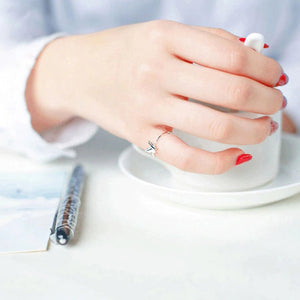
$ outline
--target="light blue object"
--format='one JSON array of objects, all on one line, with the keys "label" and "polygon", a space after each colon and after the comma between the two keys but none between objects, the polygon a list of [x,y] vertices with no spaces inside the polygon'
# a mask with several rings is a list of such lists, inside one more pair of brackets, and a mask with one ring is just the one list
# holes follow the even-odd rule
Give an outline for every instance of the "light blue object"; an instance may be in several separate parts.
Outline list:
[{"label": "light blue object", "polygon": [[66,174],[65,172],[24,172],[18,173],[13,172],[9,173],[0,173],[0,196],[15,199],[33,199],[39,197],[49,198],[53,198],[60,197],[65,182]]}]

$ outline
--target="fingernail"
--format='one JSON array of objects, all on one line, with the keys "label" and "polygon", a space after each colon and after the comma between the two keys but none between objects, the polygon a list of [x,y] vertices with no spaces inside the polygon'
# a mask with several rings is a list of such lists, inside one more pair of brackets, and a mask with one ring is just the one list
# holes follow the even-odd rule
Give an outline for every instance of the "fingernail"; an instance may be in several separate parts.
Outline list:
[{"label": "fingernail", "polygon": [[288,75],[284,73],[282,73],[279,79],[279,80],[275,86],[277,87],[278,86],[282,86],[288,83],[289,79]]},{"label": "fingernail", "polygon": [[[241,37],[240,39],[239,37],[239,42],[240,40],[243,44],[245,42],[246,38]],[[265,43],[264,46],[264,48],[269,48],[269,45]]]},{"label": "fingernail", "polygon": [[287,105],[287,100],[285,96],[283,96],[282,109],[284,109]]},{"label": "fingernail", "polygon": [[270,124],[271,129],[270,130],[270,134],[268,135],[271,135],[276,132],[279,127],[279,125],[276,121],[272,120]]},{"label": "fingernail", "polygon": [[236,161],[236,165],[238,165],[246,162],[251,160],[252,159],[252,155],[250,154],[243,154],[239,156],[238,156]]}]

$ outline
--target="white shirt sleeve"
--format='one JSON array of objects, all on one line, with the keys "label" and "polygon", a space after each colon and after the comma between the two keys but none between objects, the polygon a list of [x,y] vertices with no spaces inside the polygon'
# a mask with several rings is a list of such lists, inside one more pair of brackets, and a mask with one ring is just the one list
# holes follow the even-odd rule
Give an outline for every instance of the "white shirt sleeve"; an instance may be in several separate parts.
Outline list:
[{"label": "white shirt sleeve", "polygon": [[34,0],[19,2],[13,5],[14,1],[4,1],[0,0],[0,80],[1,84],[0,89],[0,147],[15,151],[38,161],[48,161],[63,156],[74,157],[76,152],[71,148],[89,140],[95,133],[97,129],[96,125],[87,121],[77,118],[72,120],[66,124],[48,131],[41,136],[32,128],[30,115],[26,105],[25,94],[26,82],[37,57],[46,44],[64,35],[63,33],[52,33],[46,11],[42,0],[38,6]]}]

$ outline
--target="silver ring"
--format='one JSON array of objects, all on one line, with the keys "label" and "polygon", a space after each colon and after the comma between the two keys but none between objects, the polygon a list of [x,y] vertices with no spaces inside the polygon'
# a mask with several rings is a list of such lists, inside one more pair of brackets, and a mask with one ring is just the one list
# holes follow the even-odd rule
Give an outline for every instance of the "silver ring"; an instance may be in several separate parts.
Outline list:
[{"label": "silver ring", "polygon": [[161,137],[165,134],[169,134],[173,133],[169,131],[165,131],[159,135],[156,139],[154,143],[149,140],[148,143],[149,147],[145,150],[145,152],[152,155],[152,157],[156,157],[155,156],[158,150],[157,145],[158,142]]}]

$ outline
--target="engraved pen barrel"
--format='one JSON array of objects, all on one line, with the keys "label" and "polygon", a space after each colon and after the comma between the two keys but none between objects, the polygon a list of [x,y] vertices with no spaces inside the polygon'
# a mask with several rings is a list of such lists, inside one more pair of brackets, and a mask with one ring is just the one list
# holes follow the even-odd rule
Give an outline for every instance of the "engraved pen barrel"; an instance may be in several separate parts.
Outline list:
[{"label": "engraved pen barrel", "polygon": [[56,224],[56,241],[60,244],[64,245],[68,243],[69,240],[73,238],[78,217],[80,207],[81,203],[80,197],[82,188],[83,176],[83,170],[81,166],[77,166],[72,173],[70,181],[67,187],[65,195],[60,204],[59,209],[57,213]]},{"label": "engraved pen barrel", "polygon": [[79,211],[79,210],[81,203],[80,198],[77,196],[75,197],[71,195],[62,200],[62,209],[58,212],[57,216],[56,231],[57,238],[59,235],[66,236],[70,239],[73,238],[75,229],[77,222]]}]

